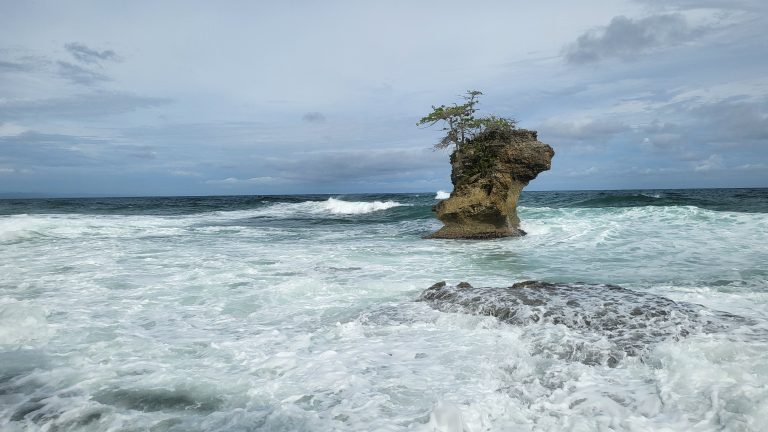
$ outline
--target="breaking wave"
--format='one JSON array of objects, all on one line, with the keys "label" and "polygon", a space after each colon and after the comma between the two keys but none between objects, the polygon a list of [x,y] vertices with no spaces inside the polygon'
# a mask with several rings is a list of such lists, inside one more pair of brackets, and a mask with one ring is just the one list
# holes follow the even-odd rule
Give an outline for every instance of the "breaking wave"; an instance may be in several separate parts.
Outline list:
[{"label": "breaking wave", "polygon": [[332,198],[327,199],[329,200],[322,202],[322,208],[333,214],[362,214],[389,209],[395,207],[402,206],[403,204],[393,201],[354,202],[350,202]]},{"label": "breaking wave", "polygon": [[312,217],[327,217],[361,215],[382,211],[397,207],[409,205],[390,200],[386,201],[347,201],[335,198],[329,198],[324,201],[308,201],[293,203],[276,203],[259,209],[229,212],[221,212],[222,216],[264,217],[275,218]]},{"label": "breaking wave", "polygon": [[446,199],[450,197],[450,193],[445,191],[440,190],[436,192],[435,199],[442,200],[442,199]]},{"label": "breaking wave", "polygon": [[[757,190],[524,192],[519,211],[526,237],[483,242],[425,241],[420,237],[440,227],[432,211],[436,193],[277,196],[0,200],[0,431],[63,431],[140,430],[189,431],[254,430],[286,431],[561,430],[763,430],[768,397],[768,268],[768,189]],[[479,288],[447,286],[416,302],[424,288],[441,279],[474,282]],[[549,280],[550,284],[528,282],[509,289],[510,281]]]}]

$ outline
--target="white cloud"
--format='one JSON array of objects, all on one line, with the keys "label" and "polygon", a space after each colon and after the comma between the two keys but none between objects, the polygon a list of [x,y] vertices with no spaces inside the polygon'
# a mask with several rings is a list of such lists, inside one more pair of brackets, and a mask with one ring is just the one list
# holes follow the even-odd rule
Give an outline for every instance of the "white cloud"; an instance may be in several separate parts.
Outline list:
[{"label": "white cloud", "polygon": [[737,97],[743,101],[751,101],[756,102],[768,96],[768,77],[753,77],[753,78],[737,80],[729,80],[726,82],[704,86],[692,87],[689,85],[674,90],[675,95],[667,102],[670,104],[677,104],[681,103],[692,104],[711,104],[720,102]]},{"label": "white cloud", "polygon": [[289,182],[285,179],[268,176],[261,177],[255,177],[242,179],[231,177],[219,180],[206,180],[206,184],[227,186],[238,185],[270,185],[286,183]]},{"label": "white cloud", "polygon": [[17,124],[13,123],[0,123],[0,137],[7,137],[16,136],[28,131],[29,129]]},{"label": "white cloud", "polygon": [[185,177],[197,177],[201,176],[201,174],[197,172],[186,170],[173,170],[169,173],[174,176]]},{"label": "white cloud", "polygon": [[723,157],[717,154],[712,154],[706,159],[701,161],[695,165],[694,170],[698,172],[704,172],[711,171],[723,168]]},{"label": "white cloud", "polygon": [[745,171],[762,170],[768,170],[768,164],[762,163],[758,163],[754,164],[745,164],[737,166],[733,169]]},{"label": "white cloud", "polygon": [[565,174],[569,177],[586,177],[594,175],[601,173],[600,169],[594,166],[585,169],[579,170],[570,170]]}]

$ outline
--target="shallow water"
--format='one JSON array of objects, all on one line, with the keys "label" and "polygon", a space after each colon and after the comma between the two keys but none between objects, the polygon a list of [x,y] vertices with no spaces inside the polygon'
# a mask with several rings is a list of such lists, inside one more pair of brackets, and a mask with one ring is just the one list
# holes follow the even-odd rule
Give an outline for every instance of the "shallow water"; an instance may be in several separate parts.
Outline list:
[{"label": "shallow water", "polygon": [[[525,192],[519,210],[528,237],[480,242],[420,239],[440,226],[430,211],[436,193],[400,195],[0,200],[0,413],[0,430],[125,431],[306,430],[695,430],[765,431],[768,402],[768,189],[737,190]],[[582,329],[554,322],[509,323],[490,316],[438,311],[416,298],[435,281],[469,282],[478,287],[502,287],[533,278],[557,283],[616,284],[634,292],[701,306],[697,313],[740,317],[740,324],[647,342],[642,355],[622,357],[610,364],[600,355],[616,351],[611,338],[591,333],[586,345]],[[650,323],[651,331],[673,331],[661,323]],[[598,360],[581,362],[584,347]]]}]

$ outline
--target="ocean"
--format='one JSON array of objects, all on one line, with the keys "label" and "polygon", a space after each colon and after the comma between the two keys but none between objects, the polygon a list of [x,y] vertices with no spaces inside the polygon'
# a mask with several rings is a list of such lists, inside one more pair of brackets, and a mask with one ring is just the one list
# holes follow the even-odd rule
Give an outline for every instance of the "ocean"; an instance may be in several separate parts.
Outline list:
[{"label": "ocean", "polygon": [[[518,211],[527,236],[486,241],[423,240],[441,226],[431,211],[437,194],[397,194],[0,200],[0,431],[768,431],[768,189],[708,189],[615,191],[523,192]],[[564,285],[575,297],[557,320],[547,318],[547,290],[529,307],[542,309],[535,320],[501,320],[486,313],[440,307],[418,298],[437,281],[500,289],[530,279]],[[604,309],[618,305],[635,307],[619,321],[595,324]],[[492,301],[506,291],[482,290]],[[566,320],[579,312],[590,320]],[[652,307],[657,320],[641,314]],[[630,341],[632,353],[616,341]]]}]

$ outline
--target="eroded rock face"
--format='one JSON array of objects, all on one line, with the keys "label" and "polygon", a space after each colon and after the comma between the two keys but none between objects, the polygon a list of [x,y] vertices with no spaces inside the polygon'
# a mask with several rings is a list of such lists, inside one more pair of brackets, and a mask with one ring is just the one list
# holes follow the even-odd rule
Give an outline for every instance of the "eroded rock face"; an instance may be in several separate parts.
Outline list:
[{"label": "eroded rock face", "polygon": [[[727,332],[742,326],[749,327],[752,323],[747,319],[727,313],[708,309],[701,305],[677,302],[661,296],[634,291],[613,285],[575,284],[556,284],[537,281],[528,281],[501,288],[474,288],[465,282],[453,287],[441,281],[423,292],[419,300],[442,312],[457,312],[493,316],[503,322],[528,329],[531,349],[542,354],[565,358],[588,364],[603,364],[614,367],[622,359],[628,357],[644,357],[656,343],[683,338],[693,334]],[[566,335],[557,335],[556,327],[543,327],[561,325],[569,329]],[[554,334],[560,341],[556,344],[550,343]]]},{"label": "eroded rock face", "polygon": [[514,130],[511,136],[498,137],[478,143],[469,143],[458,149],[451,155],[452,171],[451,178],[454,188],[449,198],[435,205],[433,209],[445,226],[426,238],[452,238],[481,239],[523,235],[516,209],[519,196],[523,188],[540,173],[550,169],[554,150],[548,145],[537,140],[537,132],[520,129]]}]

